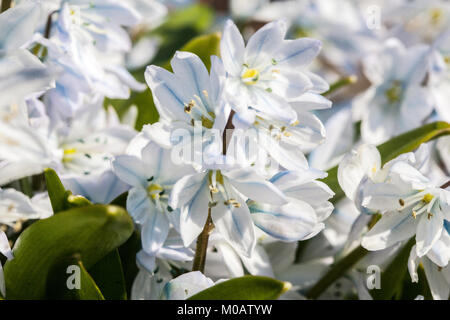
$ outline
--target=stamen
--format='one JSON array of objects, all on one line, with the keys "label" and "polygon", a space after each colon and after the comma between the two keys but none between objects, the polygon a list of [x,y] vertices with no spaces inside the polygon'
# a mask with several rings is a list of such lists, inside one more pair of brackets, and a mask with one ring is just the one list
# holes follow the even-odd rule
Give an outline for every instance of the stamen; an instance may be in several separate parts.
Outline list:
[{"label": "stamen", "polygon": [[189,104],[186,105],[184,109],[185,112],[189,114],[190,112],[191,114],[192,109],[195,105],[195,101],[193,100],[192,99],[189,103]]}]

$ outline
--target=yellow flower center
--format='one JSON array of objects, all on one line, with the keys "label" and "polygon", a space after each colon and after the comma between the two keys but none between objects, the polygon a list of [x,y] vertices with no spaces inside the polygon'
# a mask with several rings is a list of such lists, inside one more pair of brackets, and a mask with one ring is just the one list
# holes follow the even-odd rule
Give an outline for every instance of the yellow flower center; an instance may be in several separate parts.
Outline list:
[{"label": "yellow flower center", "polygon": [[68,162],[73,160],[73,157],[71,155],[75,154],[77,152],[76,148],[71,148],[67,149],[64,149],[63,154],[62,162]]},{"label": "yellow flower center", "polygon": [[247,84],[248,84],[252,85],[257,83],[259,79],[259,71],[256,69],[247,69],[242,75],[241,77],[243,81]]},{"label": "yellow flower center", "polygon": [[426,194],[425,195],[422,200],[423,202],[428,204],[429,203],[431,202],[434,197],[432,194],[428,193]]},{"label": "yellow flower center", "polygon": [[154,200],[159,199],[160,196],[162,191],[164,191],[164,190],[161,185],[157,184],[150,184],[147,188],[148,195]]},{"label": "yellow flower center", "polygon": [[432,8],[434,9],[430,10],[430,14],[431,22],[433,25],[437,25],[442,21],[443,15],[444,14],[442,9],[438,8]]},{"label": "yellow flower center", "polygon": [[394,81],[394,82],[390,88],[385,91],[385,94],[389,102],[392,103],[398,102],[400,100],[402,92],[402,90],[400,82],[396,81]]}]

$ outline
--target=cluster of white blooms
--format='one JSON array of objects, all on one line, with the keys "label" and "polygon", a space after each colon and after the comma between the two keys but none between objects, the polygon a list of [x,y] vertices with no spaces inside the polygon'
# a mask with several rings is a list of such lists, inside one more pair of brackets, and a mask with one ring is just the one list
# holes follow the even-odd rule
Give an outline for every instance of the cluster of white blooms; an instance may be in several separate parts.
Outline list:
[{"label": "cluster of white blooms", "polygon": [[[320,290],[321,298],[338,298],[357,293],[360,299],[371,299],[364,276],[367,265],[387,266],[409,240],[415,237],[407,266],[413,282],[423,281],[417,268],[423,268],[434,300],[450,297],[450,137],[429,137],[427,145],[405,139],[396,147],[411,151],[388,158],[377,146],[401,134],[439,120],[448,127],[437,136],[450,134],[450,7],[446,1],[315,1],[309,0],[230,2],[230,17],[241,22],[236,25],[231,19],[219,19],[211,29],[221,31],[216,55],[206,57],[178,49],[167,64],[147,65],[157,53],[159,40],[149,32],[162,22],[168,10],[178,10],[171,1],[141,0],[14,0],[11,7],[0,14],[0,224],[16,230],[24,220],[49,218],[53,213],[48,193],[40,184],[45,168],[55,169],[66,189],[97,204],[109,204],[122,195],[142,244],[135,261],[139,269],[131,290],[131,299],[185,299],[219,282],[247,274],[267,276],[294,284],[284,297],[301,300],[326,272],[358,246],[370,252],[337,280],[337,287]],[[126,100],[149,89],[154,105],[160,120],[137,128],[138,108],[133,105],[119,115],[114,107],[107,104],[114,99]],[[5,233],[0,230],[0,252],[9,260],[14,258]],[[337,181],[333,184],[326,171],[337,164]],[[137,81],[129,70],[141,70],[141,82]],[[5,296],[4,276],[0,276],[0,293]]]}]

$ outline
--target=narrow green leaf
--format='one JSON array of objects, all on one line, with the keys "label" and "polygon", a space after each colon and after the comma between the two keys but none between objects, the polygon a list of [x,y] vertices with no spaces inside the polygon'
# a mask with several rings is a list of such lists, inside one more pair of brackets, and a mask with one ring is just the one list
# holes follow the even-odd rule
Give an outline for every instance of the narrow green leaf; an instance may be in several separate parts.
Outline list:
[{"label": "narrow green leaf", "polygon": [[[434,122],[400,135],[382,144],[377,147],[380,152],[383,164],[395,158],[401,154],[414,151],[417,148],[422,144],[430,141],[442,136],[450,134],[450,124],[445,122]],[[336,193],[332,202],[336,202],[344,196],[344,193],[340,187],[338,182],[337,175],[338,167],[336,166],[328,170],[328,176],[322,180],[325,183]]]},{"label": "narrow green leaf", "polygon": [[92,277],[100,289],[106,300],[126,300],[127,296],[124,276],[121,261],[118,250],[116,248],[108,254],[89,269],[89,273]]},{"label": "narrow green leaf", "polygon": [[200,292],[188,299],[191,300],[274,300],[279,298],[281,294],[289,290],[291,286],[290,283],[284,282],[271,278],[263,276],[244,276],[241,277],[222,282],[214,286]]},{"label": "narrow green leaf", "polygon": [[118,248],[119,253],[122,263],[123,273],[125,281],[126,287],[126,291],[129,298],[131,294],[132,285],[139,271],[136,262],[136,254],[142,249],[140,234],[136,229],[128,240]]},{"label": "narrow green leaf", "polygon": [[48,168],[44,171],[46,182],[46,184],[52,206],[53,210],[55,214],[65,210],[71,209],[71,208],[87,206],[92,204],[89,200],[82,196],[78,195],[73,195],[70,190],[66,190],[62,183],[57,174],[53,169]]},{"label": "narrow green leaf", "polygon": [[44,170],[46,185],[50,199],[54,214],[55,213],[65,210],[65,199],[67,198],[66,191],[56,172],[52,169],[48,168]]},{"label": "narrow green leaf", "polygon": [[133,222],[127,212],[120,207],[99,205],[91,205],[85,207],[72,209],[65,211],[46,219],[35,222],[22,233],[13,251],[14,259],[6,262],[4,269],[7,299],[44,299],[46,294],[46,284],[52,269],[62,263],[69,257],[78,253],[82,262],[88,270],[101,259],[128,239],[133,231]]},{"label": "narrow green leaf", "polygon": [[381,274],[381,285],[380,289],[374,289],[369,292],[375,300],[384,300],[391,299],[398,290],[400,290],[405,276],[407,272],[407,264],[411,249],[415,243],[415,237],[413,237],[404,245],[390,264],[386,268]]}]

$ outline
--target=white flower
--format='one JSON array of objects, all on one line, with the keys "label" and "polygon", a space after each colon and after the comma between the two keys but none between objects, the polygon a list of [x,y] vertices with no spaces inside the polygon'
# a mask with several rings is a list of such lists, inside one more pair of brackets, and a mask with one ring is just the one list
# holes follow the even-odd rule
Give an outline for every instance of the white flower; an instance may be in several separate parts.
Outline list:
[{"label": "white flower", "polygon": [[124,182],[117,177],[112,170],[107,170],[99,174],[82,175],[66,174],[60,177],[62,182],[66,189],[71,191],[73,194],[80,195],[84,197],[93,203],[108,204],[120,195],[129,189],[129,185]]},{"label": "white flower", "polygon": [[142,225],[142,231],[141,235],[143,248],[147,253],[152,255],[160,249],[167,237],[171,222],[174,227],[178,227],[179,212],[168,203],[170,193],[175,184],[179,179],[193,172],[192,166],[174,165],[171,159],[171,150],[163,148],[154,142],[150,142],[142,151],[140,158],[129,155],[122,155],[115,157],[112,163],[113,170],[120,179],[132,186],[127,199],[127,210],[132,216],[136,223]]},{"label": "white flower", "polygon": [[379,183],[367,182],[363,189],[362,205],[372,210],[381,212],[383,216],[371,230],[363,237],[362,245],[369,250],[380,250],[416,235],[416,252],[418,257],[422,257],[427,254],[440,237],[444,227],[444,220],[450,220],[450,192],[435,186],[413,166],[400,160],[391,166],[385,182]]},{"label": "white flower", "polygon": [[42,219],[50,216],[54,213],[51,208],[49,199],[47,194],[38,194],[31,199],[22,193],[12,188],[2,189],[0,187],[0,223],[12,226],[16,222],[20,220],[37,219]]},{"label": "white flower", "polygon": [[450,293],[450,268],[448,264],[450,257],[450,237],[447,230],[443,230],[440,238],[433,246],[427,254],[420,259],[417,255],[416,245],[412,247],[408,263],[408,269],[413,283],[414,282],[418,282],[419,278],[418,277],[417,269],[421,263],[422,264],[432,296],[436,300],[447,300]]},{"label": "white flower", "polygon": [[210,75],[199,57],[192,53],[186,52],[176,52],[175,57],[171,60],[171,64],[174,74],[160,67],[152,66],[147,67],[145,74],[146,81],[152,91],[154,102],[161,118],[170,122],[179,122],[187,125],[193,127],[195,122],[201,123],[203,128],[209,129],[214,128],[223,130],[227,121],[229,112],[225,106],[225,102],[222,98],[222,94],[224,81],[224,73],[222,63],[220,59],[214,56],[211,57],[211,70]]},{"label": "white flower", "polygon": [[180,231],[185,245],[189,246],[201,232],[207,220],[209,210],[211,210],[211,217],[215,227],[225,240],[240,254],[250,258],[256,243],[254,228],[249,209],[246,202],[247,198],[260,202],[276,205],[286,204],[286,198],[279,189],[259,175],[251,168],[235,168],[226,170],[210,170],[183,177],[175,185],[172,191],[169,204],[174,208],[180,208],[181,212],[180,223]]},{"label": "white flower", "polygon": [[227,92],[233,101],[233,105],[241,122],[253,124],[255,115],[260,113],[272,119],[294,124],[297,119],[297,114],[289,103],[294,101],[313,88],[316,81],[324,82],[319,77],[313,76],[304,69],[317,55],[321,45],[320,41],[306,38],[294,40],[284,40],[287,27],[284,21],[272,22],[259,29],[249,40],[246,46],[242,37],[233,22],[227,20],[221,42],[221,54],[227,75]]},{"label": "white flower", "polygon": [[388,39],[379,52],[369,55],[364,61],[364,71],[367,78],[371,81],[372,85],[364,94],[364,104],[362,116],[361,132],[363,140],[368,143],[378,144],[385,141],[391,137],[420,126],[433,109],[433,101],[430,89],[424,83],[427,70],[430,48],[424,45],[405,48],[401,42],[396,39]]}]

